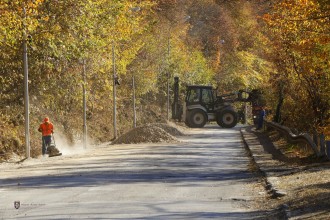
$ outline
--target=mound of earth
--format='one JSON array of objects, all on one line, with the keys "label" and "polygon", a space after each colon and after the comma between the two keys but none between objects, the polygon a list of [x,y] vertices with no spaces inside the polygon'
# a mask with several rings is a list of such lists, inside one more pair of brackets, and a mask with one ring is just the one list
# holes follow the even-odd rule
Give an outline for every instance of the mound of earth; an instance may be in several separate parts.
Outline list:
[{"label": "mound of earth", "polygon": [[156,126],[163,129],[168,133],[174,136],[180,136],[184,135],[184,132],[180,131],[182,130],[180,129],[173,123],[154,123],[149,125]]},{"label": "mound of earth", "polygon": [[174,142],[179,141],[173,136],[182,135],[184,134],[176,128],[168,124],[162,123],[155,123],[153,124],[149,124],[138,127],[131,130],[112,142],[112,144],[124,144],[145,143],[170,142]]}]

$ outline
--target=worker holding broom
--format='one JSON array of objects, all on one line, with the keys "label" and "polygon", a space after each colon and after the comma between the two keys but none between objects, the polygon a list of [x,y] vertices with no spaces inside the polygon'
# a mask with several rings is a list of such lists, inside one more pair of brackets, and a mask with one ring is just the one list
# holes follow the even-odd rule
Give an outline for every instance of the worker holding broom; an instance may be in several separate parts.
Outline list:
[{"label": "worker holding broom", "polygon": [[45,119],[44,117],[43,123],[39,125],[38,131],[42,133],[42,155],[45,156],[47,148],[47,146],[50,146],[52,138],[52,134],[54,133],[54,127],[52,123],[50,122],[48,117],[46,117]]}]

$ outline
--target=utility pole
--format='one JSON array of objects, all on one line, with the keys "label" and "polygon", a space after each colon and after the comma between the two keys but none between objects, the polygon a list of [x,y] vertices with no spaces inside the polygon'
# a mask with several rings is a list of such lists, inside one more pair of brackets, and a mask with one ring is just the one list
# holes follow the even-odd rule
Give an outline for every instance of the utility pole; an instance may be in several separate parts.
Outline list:
[{"label": "utility pole", "polygon": [[112,54],[113,70],[113,121],[114,135],[114,139],[118,138],[117,137],[117,133],[116,120],[116,76],[115,57],[115,50],[114,41],[112,44]]},{"label": "utility pole", "polygon": [[84,57],[83,62],[83,146],[85,150],[87,147],[87,126],[86,109],[86,62]]},{"label": "utility pole", "polygon": [[26,23],[26,11],[25,6],[23,9],[24,13],[23,32],[23,61],[24,81],[24,96],[25,116],[25,136],[26,154],[26,158],[30,158],[30,142],[29,123],[29,99],[28,80],[28,63],[27,46],[27,42]]},{"label": "utility pole", "polygon": [[167,62],[168,66],[167,64],[167,120],[169,120],[169,116],[170,100],[170,88],[169,84],[170,76],[170,34],[172,33],[169,33],[168,42],[168,49],[167,53],[168,57]]},{"label": "utility pole", "polygon": [[[170,22],[168,31],[167,54],[167,119],[169,122],[170,118],[170,112],[169,114],[170,108],[170,46],[171,30],[171,26],[172,24]],[[190,16],[186,16],[183,21],[182,21],[179,23],[183,22],[183,23],[187,22],[190,18]]]},{"label": "utility pole", "polygon": [[132,74],[132,85],[133,89],[132,87],[133,91],[133,128],[136,128],[136,103],[135,98],[136,100],[135,91],[135,80],[134,71]]}]

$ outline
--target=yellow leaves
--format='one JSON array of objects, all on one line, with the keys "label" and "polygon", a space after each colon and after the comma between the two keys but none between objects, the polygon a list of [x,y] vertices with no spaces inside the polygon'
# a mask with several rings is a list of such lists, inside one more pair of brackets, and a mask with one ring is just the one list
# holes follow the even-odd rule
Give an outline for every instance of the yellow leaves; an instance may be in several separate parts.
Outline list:
[{"label": "yellow leaves", "polygon": [[[308,111],[315,113],[311,116],[313,123],[317,122],[321,124],[325,122],[323,120],[329,117],[329,112],[316,113],[316,108],[323,109],[327,100],[323,95],[323,90],[330,89],[326,77],[329,67],[328,61],[330,52],[328,47],[329,43],[329,38],[328,31],[330,28],[330,24],[324,20],[327,15],[316,0],[285,0],[275,6],[273,11],[268,15],[264,16],[264,20],[268,26],[268,28],[273,34],[272,41],[275,51],[281,51],[281,58],[273,57],[286,80],[290,80],[290,86],[301,87],[301,91],[306,91],[305,97],[295,97],[295,91],[288,90],[289,95],[295,98],[293,104]],[[309,102],[309,105],[302,105],[302,98]],[[300,103],[295,103],[298,99]],[[289,115],[292,113],[286,113]]]},{"label": "yellow leaves", "polygon": [[44,16],[43,18],[42,16],[42,20],[46,22],[49,21],[50,17],[48,16]]},{"label": "yellow leaves", "polygon": [[273,19],[273,16],[267,13],[263,15],[262,18],[266,23],[271,24]]},{"label": "yellow leaves", "polygon": [[[3,29],[2,33],[4,33],[8,43],[14,42],[22,37],[23,28],[25,25],[25,30],[30,34],[35,30],[39,23],[38,16],[40,12],[39,7],[45,0],[26,0],[24,1],[9,1],[2,4],[0,6],[1,18],[0,16],[1,29]],[[17,40],[10,40],[15,39]]]},{"label": "yellow leaves", "polygon": [[293,1],[285,1],[277,5],[276,6],[272,14],[263,15],[264,20],[272,31],[277,34],[276,38],[286,41],[296,42],[292,44],[303,46],[304,45],[308,45],[308,41],[315,41],[312,39],[318,38],[322,32],[326,32],[329,28],[329,24],[325,23],[322,19],[314,19],[318,16],[323,13],[319,5],[315,1],[311,0],[295,0]]}]

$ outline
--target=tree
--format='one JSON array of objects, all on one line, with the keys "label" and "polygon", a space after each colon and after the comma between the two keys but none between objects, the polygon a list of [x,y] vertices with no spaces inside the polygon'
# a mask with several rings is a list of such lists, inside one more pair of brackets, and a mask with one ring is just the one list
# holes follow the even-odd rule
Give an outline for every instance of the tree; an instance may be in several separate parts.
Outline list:
[{"label": "tree", "polygon": [[[273,49],[283,51],[281,58],[286,67],[284,71],[279,72],[290,84],[290,90],[286,89],[287,95],[286,104],[288,108],[286,113],[287,123],[308,129],[315,128],[323,128],[328,126],[329,118],[329,82],[329,49],[330,37],[328,32],[329,28],[329,14],[318,1],[310,0],[305,0],[285,1],[285,0],[275,5],[271,13],[264,15],[264,19],[268,25],[268,29],[272,32]],[[300,88],[299,96],[297,96],[296,88]],[[297,109],[299,109],[299,113],[295,115]]]}]

